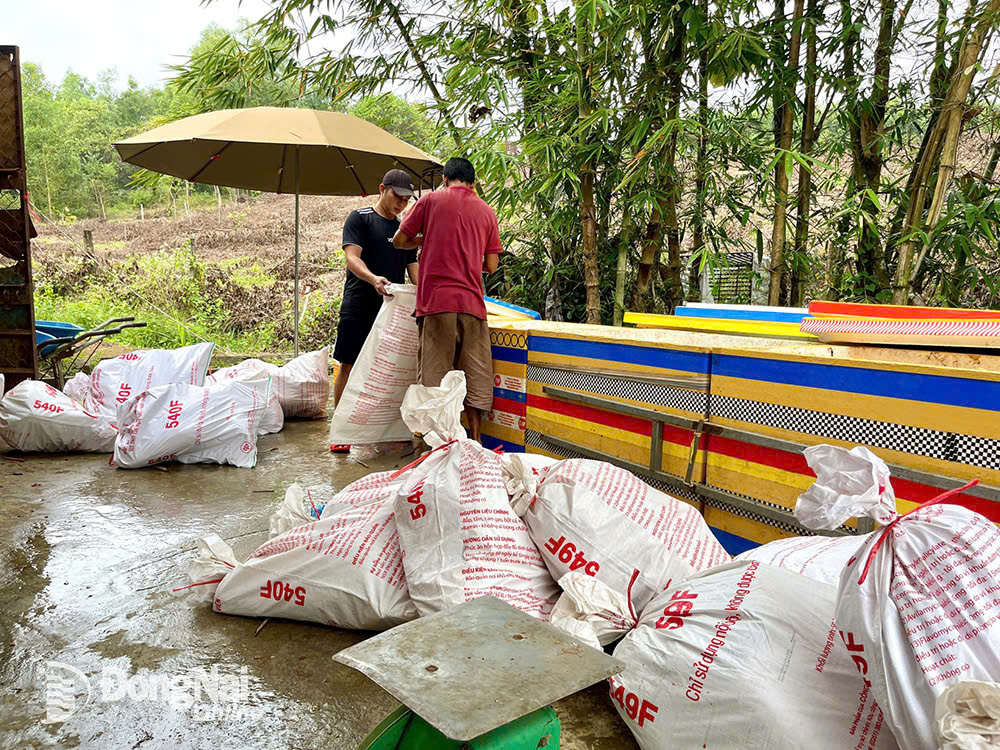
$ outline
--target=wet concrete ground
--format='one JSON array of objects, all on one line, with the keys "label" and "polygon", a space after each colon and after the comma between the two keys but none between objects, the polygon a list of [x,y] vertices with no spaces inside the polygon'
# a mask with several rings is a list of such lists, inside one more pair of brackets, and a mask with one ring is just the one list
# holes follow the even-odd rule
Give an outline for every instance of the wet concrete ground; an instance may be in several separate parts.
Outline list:
[{"label": "wet concrete ground", "polygon": [[[293,480],[314,488],[317,499],[367,473],[405,464],[404,449],[356,454],[368,467],[326,451],[327,422],[289,422],[280,434],[261,438],[256,469],[176,464],[134,471],[110,468],[102,455],[21,456],[0,451],[0,724],[0,748],[72,747],[153,750],[160,748],[352,749],[399,703],[362,675],[332,661],[331,655],[367,636],[303,622],[271,621],[255,636],[261,620],[216,614],[189,595],[170,593],[187,582],[184,572],[197,538],[213,531],[229,542],[242,560],[267,538],[268,517]],[[603,684],[556,703],[566,750],[637,748],[628,730],[614,712]],[[202,691],[193,706],[191,680],[199,668],[220,691],[216,704]],[[76,711],[67,717],[57,706]]]}]

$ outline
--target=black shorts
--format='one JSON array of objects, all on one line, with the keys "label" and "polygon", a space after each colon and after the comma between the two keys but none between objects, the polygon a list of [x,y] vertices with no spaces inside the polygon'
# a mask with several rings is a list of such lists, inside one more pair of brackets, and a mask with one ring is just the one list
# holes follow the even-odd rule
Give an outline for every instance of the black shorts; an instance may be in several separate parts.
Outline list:
[{"label": "black shorts", "polygon": [[354,365],[372,328],[380,307],[359,303],[354,300],[346,299],[341,307],[333,356],[335,360],[342,364]]}]

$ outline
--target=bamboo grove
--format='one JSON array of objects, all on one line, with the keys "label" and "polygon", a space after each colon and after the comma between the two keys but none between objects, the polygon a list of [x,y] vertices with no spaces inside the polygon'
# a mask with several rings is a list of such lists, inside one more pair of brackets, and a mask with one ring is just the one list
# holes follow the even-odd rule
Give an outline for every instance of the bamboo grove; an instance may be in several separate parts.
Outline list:
[{"label": "bamboo grove", "polygon": [[480,191],[500,215],[508,249],[494,289],[505,296],[544,310],[549,318],[620,323],[623,310],[668,310],[699,291],[698,276],[726,264],[739,250],[757,259],[758,299],[794,306],[816,298],[957,305],[1000,304],[1000,205],[996,172],[1000,151],[996,40],[1000,0],[780,0],[776,3],[640,0],[612,5],[604,0],[450,0],[272,0],[270,12],[253,26],[256,41],[228,39],[179,66],[175,83],[215,106],[239,106],[255,80],[278,79],[337,102],[389,91],[422,99],[441,128],[441,154],[467,154],[480,170]]}]

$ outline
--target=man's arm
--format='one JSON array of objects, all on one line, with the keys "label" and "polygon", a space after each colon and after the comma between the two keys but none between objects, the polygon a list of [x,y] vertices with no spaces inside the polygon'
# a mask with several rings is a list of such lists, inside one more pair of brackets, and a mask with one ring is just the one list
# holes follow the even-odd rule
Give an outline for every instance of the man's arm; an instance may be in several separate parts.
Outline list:
[{"label": "man's arm", "polygon": [[419,275],[419,264],[415,262],[407,265],[407,273],[411,283],[417,286]]},{"label": "man's arm", "polygon": [[395,248],[403,250],[410,250],[419,248],[422,244],[424,239],[422,234],[418,234],[417,236],[412,238],[407,235],[400,229],[394,234],[392,241]]},{"label": "man's arm", "polygon": [[390,296],[385,288],[391,283],[386,277],[374,275],[361,258],[362,247],[352,244],[346,244],[344,248],[346,259],[346,266],[348,271],[352,273],[360,279],[372,285],[380,295]]},{"label": "man's arm", "polygon": [[485,255],[484,262],[484,271],[487,273],[492,273],[497,270],[499,263],[499,253],[495,252],[490,252]]}]

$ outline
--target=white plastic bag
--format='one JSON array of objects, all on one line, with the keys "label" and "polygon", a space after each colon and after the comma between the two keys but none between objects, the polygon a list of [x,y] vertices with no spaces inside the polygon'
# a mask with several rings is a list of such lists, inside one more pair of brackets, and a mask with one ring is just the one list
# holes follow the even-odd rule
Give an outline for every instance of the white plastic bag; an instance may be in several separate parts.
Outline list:
[{"label": "white plastic bag", "polygon": [[839,750],[858,748],[886,750],[897,747],[891,734],[883,725],[882,713],[867,689],[859,689],[855,668],[831,625],[836,589],[782,569],[752,561],[725,565],[657,594],[642,613],[639,624],[615,647],[614,656],[626,663],[625,671],[609,680],[613,704],[644,750],[710,748],[768,750]]},{"label": "white plastic bag", "polygon": [[227,384],[208,387],[177,384],[156,387],[142,392],[127,401],[119,410],[119,433],[114,448],[113,464],[123,468],[136,468],[174,460],[184,463],[218,463],[250,468],[256,464],[258,425],[265,411],[268,398],[269,380],[247,382],[231,381]]},{"label": "white plastic bag", "polygon": [[118,408],[138,394],[151,388],[176,383],[202,387],[215,345],[211,343],[202,343],[171,350],[141,350],[127,353],[99,363],[90,376],[90,388],[84,407],[91,413],[116,419]]},{"label": "white plastic bag", "polygon": [[243,564],[237,563],[227,545],[215,535],[199,541],[199,554],[188,570],[194,588],[211,602],[216,612],[246,616],[277,617],[316,622],[347,629],[380,630],[417,618],[417,612],[408,594],[398,536],[393,517],[393,504],[390,500],[346,509],[323,519],[300,525],[264,543]]},{"label": "white plastic bag", "polygon": [[[865,684],[885,709],[887,722],[905,750],[936,750],[935,709],[937,699],[949,686],[968,681],[993,681],[1000,672],[1000,530],[986,518],[963,507],[940,503],[958,491],[950,491],[902,516],[897,516],[888,469],[878,457],[863,449],[846,450],[825,445],[805,450],[806,459],[819,478],[796,505],[796,516],[807,525],[837,526],[854,514],[870,516],[886,526],[871,535],[845,569],[839,584],[836,624]],[[862,485],[865,476],[871,477],[868,489]]]},{"label": "white plastic bag", "polygon": [[281,431],[284,425],[284,413],[275,384],[280,368],[256,359],[248,359],[234,366],[223,368],[207,376],[205,386],[213,387],[225,384],[232,381],[247,382],[272,378],[267,406],[260,421],[258,429],[258,435],[272,434]]},{"label": "white plastic bag", "polygon": [[297,526],[334,515],[343,510],[372,503],[392,501],[403,482],[402,470],[380,472],[367,475],[357,480],[338,492],[319,488],[309,489],[295,482],[287,488],[283,499],[269,520],[269,530],[272,537],[283,533]]},{"label": "white plastic bag", "polygon": [[550,576],[522,520],[511,510],[504,485],[499,456],[466,437],[458,419],[465,395],[465,376],[460,370],[447,373],[438,387],[411,386],[401,406],[402,414],[410,429],[423,432],[428,443],[437,448],[416,466],[405,473],[406,479],[396,498],[396,514],[410,594],[421,616],[489,594],[537,617],[547,619],[558,594],[558,588]]},{"label": "white plastic bag", "polygon": [[505,486],[509,497],[512,509],[519,517],[523,517],[533,499],[538,482],[548,468],[560,460],[539,454],[517,453],[503,453],[501,459]]},{"label": "white plastic bag", "polygon": [[[258,359],[248,359],[236,365],[218,370],[210,376],[212,382],[219,383],[231,380],[256,380],[269,375],[272,380],[272,387],[285,417],[320,418],[326,416],[326,405],[329,399],[330,380],[329,375],[329,348],[325,347],[319,350],[302,354],[280,367]],[[270,432],[278,431],[269,427]]]},{"label": "white plastic bag", "polygon": [[849,561],[857,555],[860,548],[868,541],[869,535],[829,537],[821,536],[806,536],[781,539],[765,544],[742,553],[733,559],[738,561],[755,560],[777,567],[784,568],[829,585],[838,586],[842,573]]},{"label": "white plastic bag", "polygon": [[388,289],[392,296],[383,298],[381,309],[352,369],[345,388],[331,422],[329,434],[329,444],[369,444],[412,439],[412,431],[402,419],[400,409],[406,389],[416,382],[418,338],[416,322],[413,316],[417,288],[413,285],[392,284]]},{"label": "white plastic bag", "polygon": [[77,451],[108,453],[113,450],[117,432],[111,420],[88,412],[78,403],[64,393],[49,385],[36,380],[25,380],[6,393],[0,401],[0,437],[14,449],[27,452],[54,452]]},{"label": "white plastic bag", "polygon": [[987,750],[991,748],[1000,748],[1000,684],[993,682],[968,681],[954,684],[938,696],[936,710],[936,728],[941,750]]},{"label": "white plastic bag", "polygon": [[87,374],[82,372],[78,372],[66,382],[62,390],[65,394],[78,403],[84,404],[89,393],[91,377]]},{"label": "white plastic bag", "polygon": [[609,463],[586,459],[567,459],[550,466],[538,483],[534,498],[523,518],[552,576],[558,580],[570,572],[580,572],[595,577],[631,602],[631,610],[619,614],[633,620],[655,593],[699,571],[727,562],[731,559],[715,538],[696,507],[649,487],[629,472]]}]

